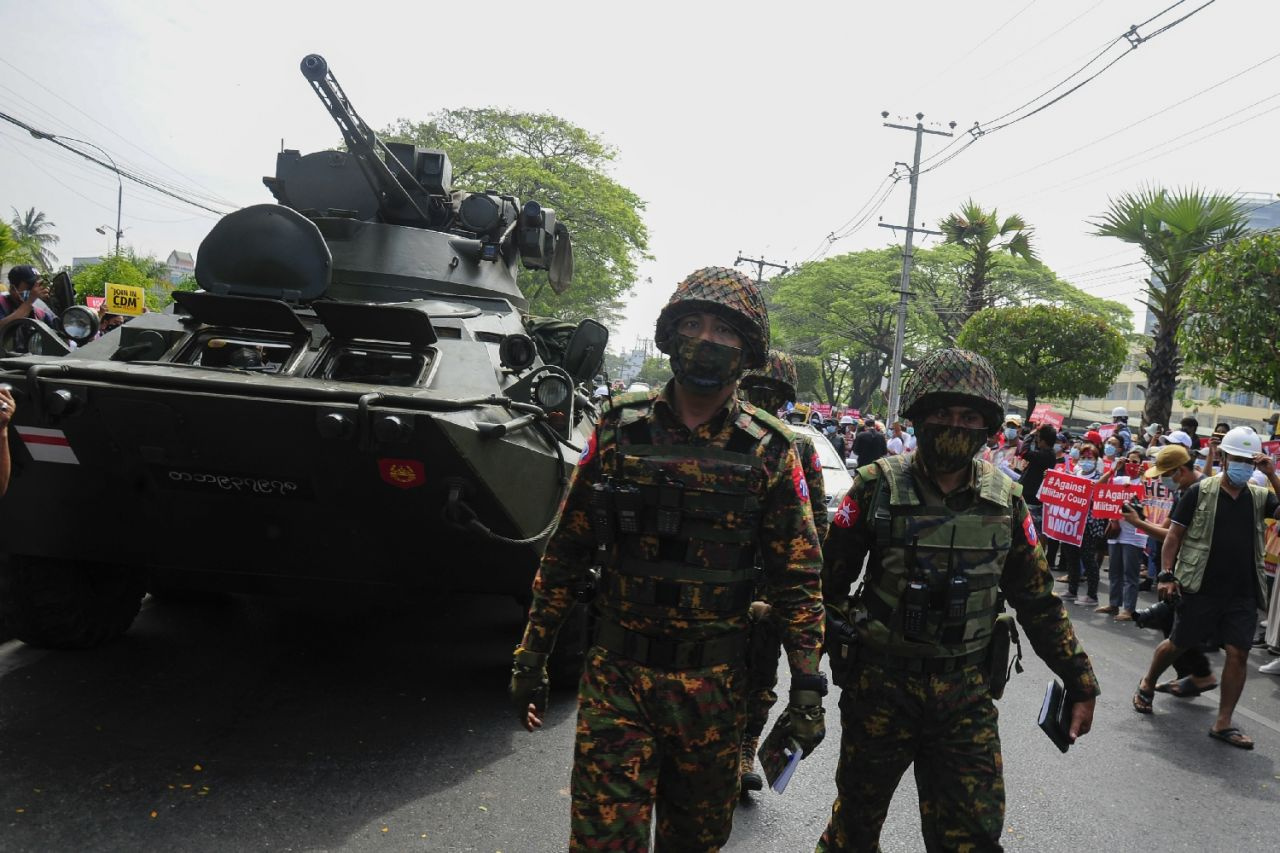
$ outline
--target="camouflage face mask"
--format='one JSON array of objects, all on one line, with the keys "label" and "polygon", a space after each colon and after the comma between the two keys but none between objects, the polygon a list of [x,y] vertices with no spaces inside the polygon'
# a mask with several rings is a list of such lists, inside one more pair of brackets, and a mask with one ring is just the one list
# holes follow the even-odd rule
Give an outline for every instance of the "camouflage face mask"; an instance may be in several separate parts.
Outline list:
[{"label": "camouflage face mask", "polygon": [[755,406],[771,414],[779,411],[785,407],[787,402],[787,396],[782,392],[763,384],[758,384],[744,388],[746,398]]},{"label": "camouflage face mask", "polygon": [[693,393],[712,394],[720,391],[738,378],[742,372],[743,353],[741,349],[698,338],[676,334],[677,343],[670,355],[670,363],[676,381]]},{"label": "camouflage face mask", "polygon": [[987,430],[983,428],[971,428],[940,424],[923,423],[917,428],[918,450],[927,470],[932,473],[947,474],[962,470],[987,441]]}]

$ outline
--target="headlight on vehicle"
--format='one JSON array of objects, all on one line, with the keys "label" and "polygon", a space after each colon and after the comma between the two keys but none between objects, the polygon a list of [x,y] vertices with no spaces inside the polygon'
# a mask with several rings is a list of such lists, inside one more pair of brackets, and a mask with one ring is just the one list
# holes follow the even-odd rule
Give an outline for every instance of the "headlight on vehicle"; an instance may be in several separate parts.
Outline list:
[{"label": "headlight on vehicle", "polygon": [[66,335],[78,344],[82,344],[92,339],[99,329],[99,321],[97,313],[86,306],[76,305],[68,308],[61,316],[62,328]]},{"label": "headlight on vehicle", "polygon": [[548,373],[539,378],[534,390],[534,398],[537,404],[545,410],[560,409],[568,400],[571,392],[571,388],[568,382],[562,377],[554,373]]}]

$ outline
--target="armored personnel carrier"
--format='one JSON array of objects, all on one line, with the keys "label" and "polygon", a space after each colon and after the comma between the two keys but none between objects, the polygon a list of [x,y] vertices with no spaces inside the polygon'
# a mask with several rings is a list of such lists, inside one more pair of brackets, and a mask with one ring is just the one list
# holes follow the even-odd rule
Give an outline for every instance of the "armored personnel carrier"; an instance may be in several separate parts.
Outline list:
[{"label": "armored personnel carrier", "polygon": [[531,320],[516,275],[518,266],[545,271],[557,292],[569,285],[573,266],[569,233],[551,209],[498,192],[454,192],[447,153],[379,140],[353,109],[322,56],[308,55],[301,71],[341,129],[347,151],[280,152],[274,176],[263,179],[278,203],[247,207],[220,220],[199,247],[195,273],[201,291],[175,293],[175,305],[99,336],[95,314],[81,305],[67,309],[57,330],[32,319],[10,325],[0,342],[0,381],[12,385],[19,407],[9,438],[13,468],[0,551],[0,614],[9,632],[32,645],[88,648],[117,636],[131,625],[145,590],[200,589],[271,593],[362,588],[401,600],[467,590],[525,597],[566,485],[597,416],[588,389],[601,366],[608,332],[597,322],[540,326]]}]

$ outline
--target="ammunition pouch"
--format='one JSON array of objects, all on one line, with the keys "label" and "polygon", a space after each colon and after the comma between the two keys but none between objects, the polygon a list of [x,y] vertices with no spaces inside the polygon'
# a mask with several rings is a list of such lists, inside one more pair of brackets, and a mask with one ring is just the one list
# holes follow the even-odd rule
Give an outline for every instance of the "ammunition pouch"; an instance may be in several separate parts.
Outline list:
[{"label": "ammunition pouch", "polygon": [[[1022,652],[1014,618],[1011,614],[1001,614],[996,619],[988,652],[988,666],[990,694],[994,700],[1002,698],[1006,685],[1014,669],[1020,673],[1024,670],[1021,664]],[[1016,657],[1010,662],[1011,645],[1017,648]]]},{"label": "ammunition pouch", "polygon": [[749,632],[737,631],[707,640],[683,641],[662,637],[654,637],[633,631],[603,618],[596,626],[595,645],[609,652],[619,655],[642,665],[658,669],[673,670],[697,669],[725,664],[744,665]]}]

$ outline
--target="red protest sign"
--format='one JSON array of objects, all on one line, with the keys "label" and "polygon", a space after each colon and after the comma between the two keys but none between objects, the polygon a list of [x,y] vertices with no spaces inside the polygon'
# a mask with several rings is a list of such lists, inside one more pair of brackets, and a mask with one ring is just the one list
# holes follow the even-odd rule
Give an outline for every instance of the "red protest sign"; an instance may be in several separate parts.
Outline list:
[{"label": "red protest sign", "polygon": [[1107,483],[1099,485],[1095,488],[1092,507],[1092,514],[1094,518],[1120,520],[1123,516],[1121,510],[1123,506],[1136,498],[1140,500],[1145,497],[1145,488],[1142,484],[1130,485],[1119,485]]},{"label": "red protest sign", "polygon": [[1056,429],[1060,429],[1066,417],[1060,413],[1054,412],[1049,404],[1042,403],[1033,408],[1032,414],[1029,420],[1033,423],[1038,423],[1042,425],[1051,425]]},{"label": "red protest sign", "polygon": [[98,310],[105,300],[105,297],[93,296],[86,296],[86,306],[91,309]]},{"label": "red protest sign", "polygon": [[830,404],[815,404],[812,409],[816,411],[825,419],[830,419],[832,408]]},{"label": "red protest sign", "polygon": [[1089,479],[1055,470],[1046,471],[1039,494],[1043,507],[1043,534],[1064,543],[1078,546],[1082,543],[1085,525],[1092,499],[1095,484]]},{"label": "red protest sign", "polygon": [[1104,442],[1113,435],[1116,429],[1116,425],[1114,423],[1100,426],[1098,430],[1101,438]]},{"label": "red protest sign", "polygon": [[1275,460],[1280,462],[1280,440],[1274,440],[1272,441],[1266,441],[1262,442],[1262,452],[1267,455],[1271,456]]}]

